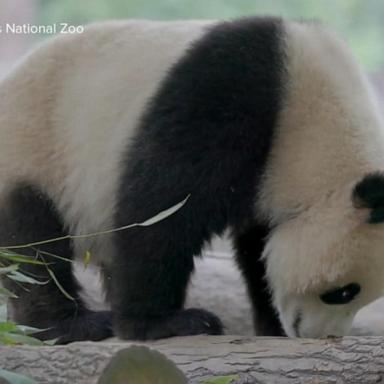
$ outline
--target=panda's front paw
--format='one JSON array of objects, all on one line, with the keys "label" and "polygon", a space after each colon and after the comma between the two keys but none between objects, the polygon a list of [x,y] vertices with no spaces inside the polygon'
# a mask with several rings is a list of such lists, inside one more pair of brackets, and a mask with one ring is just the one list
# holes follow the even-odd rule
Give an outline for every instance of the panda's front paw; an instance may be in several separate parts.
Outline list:
[{"label": "panda's front paw", "polygon": [[200,309],[191,308],[177,312],[175,315],[167,320],[169,328],[174,330],[176,334],[175,336],[182,336],[203,334],[214,335],[219,335],[223,334],[223,325],[220,319],[214,314],[206,310]]},{"label": "panda's front paw", "polygon": [[98,341],[113,337],[112,324],[112,313],[109,311],[94,311],[86,310],[76,316],[68,319],[62,319],[54,323],[53,326],[38,332],[32,334],[32,336],[42,341],[55,340],[55,344],[67,344],[72,342],[85,341]]},{"label": "panda's front paw", "polygon": [[215,335],[219,335],[223,334],[223,325],[220,319],[214,314],[208,311],[201,309],[188,309],[175,312],[165,317],[137,319],[138,318],[126,318],[115,321],[115,332],[117,336],[123,339],[146,340],[152,340],[177,336],[186,336],[202,334]]}]

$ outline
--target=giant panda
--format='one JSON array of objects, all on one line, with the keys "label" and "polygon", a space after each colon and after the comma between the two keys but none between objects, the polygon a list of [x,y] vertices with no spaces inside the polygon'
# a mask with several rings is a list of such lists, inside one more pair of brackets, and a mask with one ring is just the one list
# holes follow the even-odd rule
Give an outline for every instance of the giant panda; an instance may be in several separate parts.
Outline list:
[{"label": "giant panda", "polygon": [[[21,265],[23,272],[46,284],[25,286],[4,277],[2,283],[19,297],[10,301],[10,315],[16,322],[40,328],[35,337],[66,343],[78,340],[100,340],[114,334],[122,338],[141,340],[200,334],[221,334],[224,328],[219,318],[207,310],[183,307],[189,279],[194,269],[194,259],[212,236],[229,229],[237,262],[247,284],[258,334],[297,337],[322,337],[346,334],[356,311],[382,294],[384,257],[384,141],[383,126],[371,90],[358,64],[343,40],[317,22],[288,22],[278,18],[254,17],[231,21],[182,21],[178,22],[116,21],[89,25],[82,34],[59,36],[42,44],[18,64],[0,84],[0,245],[45,262],[49,267],[31,264]],[[104,287],[111,311],[93,312],[81,298],[81,288],[72,271],[72,259],[88,254],[102,270]],[[70,239],[67,235],[82,235],[120,227],[152,217],[182,201],[186,203],[172,215],[155,224],[99,236]],[[35,242],[59,237],[63,239],[39,245]]]}]

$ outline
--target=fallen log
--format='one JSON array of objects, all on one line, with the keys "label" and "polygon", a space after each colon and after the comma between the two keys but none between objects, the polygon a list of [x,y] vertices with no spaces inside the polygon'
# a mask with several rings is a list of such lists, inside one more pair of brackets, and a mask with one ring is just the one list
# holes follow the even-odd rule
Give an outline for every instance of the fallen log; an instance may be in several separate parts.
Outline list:
[{"label": "fallen log", "polygon": [[[278,384],[299,383],[311,384],[340,383],[357,384],[384,383],[384,337],[350,337],[321,340],[254,337],[222,336],[216,337],[198,336],[196,337],[175,338],[149,343],[142,343],[163,353],[177,364],[193,384],[201,383],[216,376],[238,375],[238,379],[233,382],[237,384],[254,383]],[[91,384],[95,383],[112,355],[119,350],[135,343],[109,341],[96,343],[76,343],[65,346],[45,347],[22,346],[18,347],[0,347],[0,367],[32,377],[40,384],[50,383],[61,384]]]}]

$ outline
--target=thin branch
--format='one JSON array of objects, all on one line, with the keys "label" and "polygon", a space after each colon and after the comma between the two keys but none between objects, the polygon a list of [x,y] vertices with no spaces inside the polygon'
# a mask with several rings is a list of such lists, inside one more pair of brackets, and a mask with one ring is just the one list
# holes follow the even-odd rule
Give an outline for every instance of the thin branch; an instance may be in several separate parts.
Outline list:
[{"label": "thin branch", "polygon": [[91,233],[86,234],[72,235],[67,235],[55,238],[40,241],[17,245],[5,246],[0,247],[0,250],[6,250],[27,248],[51,243],[65,240],[69,240],[89,238],[113,233],[129,229],[134,227],[143,226],[149,226],[161,221],[170,216],[180,209],[187,201],[191,195],[188,195],[183,201],[170,208],[166,210],[162,211],[155,216],[148,219],[143,222],[135,223],[112,229]]}]

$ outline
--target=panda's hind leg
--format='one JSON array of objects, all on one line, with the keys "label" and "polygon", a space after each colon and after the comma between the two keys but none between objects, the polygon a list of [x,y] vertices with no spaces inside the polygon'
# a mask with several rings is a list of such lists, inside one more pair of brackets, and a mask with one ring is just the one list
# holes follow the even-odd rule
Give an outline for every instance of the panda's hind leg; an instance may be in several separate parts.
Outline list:
[{"label": "panda's hind leg", "polygon": [[[9,314],[12,320],[20,324],[34,327],[44,330],[33,335],[41,340],[56,339],[58,343],[65,343],[84,340],[99,340],[112,336],[111,317],[109,312],[94,312],[88,309],[80,297],[80,287],[72,272],[72,249],[70,239],[65,239],[59,241],[23,248],[11,249],[19,254],[29,256],[46,264],[42,265],[20,263],[20,272],[40,282],[40,284],[30,284],[18,281],[3,276],[1,283],[18,297],[9,300]],[[0,232],[0,246],[7,246],[27,244],[43,240],[61,237],[66,235],[62,221],[52,201],[44,194],[36,188],[26,185],[19,185],[9,194],[1,211]],[[4,261],[0,259],[0,261],[4,266]]]}]

